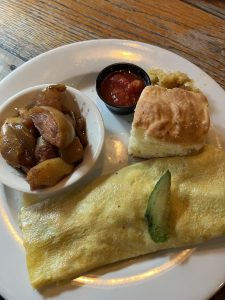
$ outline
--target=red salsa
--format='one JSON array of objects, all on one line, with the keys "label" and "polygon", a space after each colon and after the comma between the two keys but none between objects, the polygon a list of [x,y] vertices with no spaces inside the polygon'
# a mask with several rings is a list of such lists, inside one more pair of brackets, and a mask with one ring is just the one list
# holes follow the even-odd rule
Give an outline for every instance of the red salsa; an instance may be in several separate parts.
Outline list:
[{"label": "red salsa", "polygon": [[108,75],[102,82],[100,86],[100,90],[101,94],[108,103],[117,106],[131,106],[136,104],[142,91],[145,87],[145,83],[143,79],[137,75],[129,71],[115,71]]}]

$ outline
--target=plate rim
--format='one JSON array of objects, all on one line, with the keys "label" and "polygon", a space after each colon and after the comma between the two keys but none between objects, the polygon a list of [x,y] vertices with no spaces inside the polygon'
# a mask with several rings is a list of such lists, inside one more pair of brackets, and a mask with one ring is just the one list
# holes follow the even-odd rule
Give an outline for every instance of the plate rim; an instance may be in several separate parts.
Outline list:
[{"label": "plate rim", "polygon": [[75,42],[73,42],[56,47],[39,54],[36,56],[32,58],[27,61],[25,61],[14,70],[3,78],[0,82],[0,86],[5,83],[8,79],[9,78],[17,72],[17,70],[22,70],[26,66],[35,62],[40,59],[40,57],[50,56],[53,53],[59,52],[68,48],[81,45],[96,43],[118,43],[118,44],[122,43],[126,45],[127,47],[131,43],[136,43],[137,45],[141,45],[148,48],[149,46],[159,50],[177,57],[177,58],[181,58],[188,63],[189,63],[197,69],[206,75],[209,79],[213,80],[216,85],[224,92],[225,92],[218,82],[215,81],[209,74],[194,63],[190,61],[186,58],[172,51],[157,45],[143,42],[135,40],[123,39],[113,38],[103,39],[105,38],[102,38],[98,39],[92,39]]}]

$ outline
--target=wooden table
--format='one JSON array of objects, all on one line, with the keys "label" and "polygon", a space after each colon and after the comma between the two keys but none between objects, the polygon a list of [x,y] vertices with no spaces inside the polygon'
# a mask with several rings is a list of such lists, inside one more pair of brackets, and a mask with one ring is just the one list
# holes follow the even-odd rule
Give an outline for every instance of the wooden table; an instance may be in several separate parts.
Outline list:
[{"label": "wooden table", "polygon": [[[186,0],[182,1],[178,0],[141,0],[137,1],[131,0],[60,0],[0,0],[0,80],[20,65],[39,54],[59,46],[74,42],[92,39],[107,38],[114,38],[129,39],[157,45],[170,50],[186,58],[200,67],[225,88],[225,0]],[[212,298],[214,300],[225,299],[225,287]]]}]

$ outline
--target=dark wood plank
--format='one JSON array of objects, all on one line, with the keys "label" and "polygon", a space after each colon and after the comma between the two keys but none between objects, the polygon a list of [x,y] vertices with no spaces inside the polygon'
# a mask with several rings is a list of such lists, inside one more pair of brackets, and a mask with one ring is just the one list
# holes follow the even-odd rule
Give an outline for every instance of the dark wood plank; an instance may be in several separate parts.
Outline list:
[{"label": "dark wood plank", "polygon": [[0,46],[23,60],[27,60],[41,53],[64,44],[90,39],[105,38],[112,38],[131,39],[155,44],[173,51],[185,57],[202,68],[225,88],[224,72],[225,68],[225,25],[224,20],[181,1],[177,0],[166,1],[142,0],[138,1],[132,0],[119,1],[115,0],[100,0],[96,2],[92,0],[68,1],[53,0],[49,1],[23,0],[0,0]]},{"label": "dark wood plank", "polygon": [[224,300],[225,298],[225,286],[219,290],[212,298],[209,299],[211,300]]},{"label": "dark wood plank", "polygon": [[199,8],[204,11],[214,15],[223,19],[225,19],[225,1],[223,0],[197,0],[199,1],[193,0],[183,0],[183,1],[192,5]]}]

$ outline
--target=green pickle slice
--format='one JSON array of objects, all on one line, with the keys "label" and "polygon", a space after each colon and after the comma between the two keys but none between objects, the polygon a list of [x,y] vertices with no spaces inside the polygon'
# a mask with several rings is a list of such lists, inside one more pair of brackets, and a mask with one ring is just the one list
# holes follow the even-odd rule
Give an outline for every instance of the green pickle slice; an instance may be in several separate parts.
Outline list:
[{"label": "green pickle slice", "polygon": [[169,236],[169,221],[170,203],[169,205],[170,198],[171,178],[171,174],[168,169],[161,177],[155,186],[149,197],[147,207],[145,214],[145,218],[147,219],[149,233],[153,241],[157,243],[160,242],[164,242],[168,240]]}]

